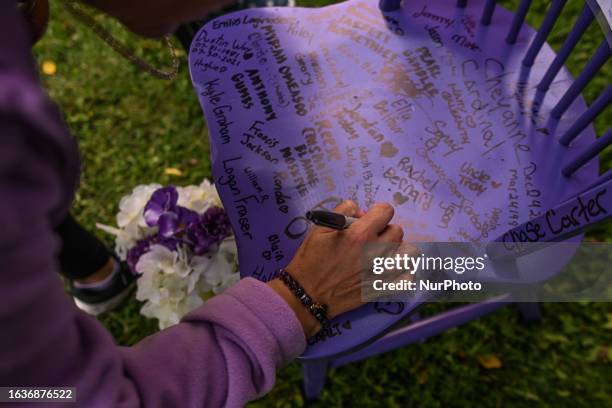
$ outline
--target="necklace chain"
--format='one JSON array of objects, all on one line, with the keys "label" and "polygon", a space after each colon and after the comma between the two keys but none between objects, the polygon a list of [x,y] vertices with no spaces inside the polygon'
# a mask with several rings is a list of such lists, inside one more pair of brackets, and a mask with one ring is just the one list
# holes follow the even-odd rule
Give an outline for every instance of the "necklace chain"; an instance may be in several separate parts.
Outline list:
[{"label": "necklace chain", "polygon": [[133,51],[114,37],[109,31],[96,21],[91,15],[84,11],[80,4],[74,0],[65,0],[63,3],[66,10],[85,25],[91,28],[97,36],[111,47],[115,51],[122,56],[141,69],[158,78],[166,80],[172,80],[176,78],[178,72],[179,60],[172,42],[168,36],[163,38],[170,51],[172,59],[172,66],[170,70],[160,70],[141,58],[135,55]]}]

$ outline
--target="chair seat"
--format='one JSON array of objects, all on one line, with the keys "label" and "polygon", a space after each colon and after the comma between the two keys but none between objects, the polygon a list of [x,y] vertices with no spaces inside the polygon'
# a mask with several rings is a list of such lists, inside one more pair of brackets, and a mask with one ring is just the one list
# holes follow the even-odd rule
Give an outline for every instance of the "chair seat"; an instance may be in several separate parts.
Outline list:
[{"label": "chair seat", "polygon": [[[524,24],[516,43],[510,46],[503,40],[514,15],[498,6],[491,26],[478,25],[482,1],[470,1],[467,8],[457,8],[454,1],[407,0],[399,11],[382,14],[374,0],[355,0],[319,9],[282,8],[254,9],[223,16],[206,24],[194,38],[189,57],[192,79],[208,122],[215,181],[237,237],[242,275],[266,280],[288,263],[308,228],[304,213],[315,206],[330,208],[341,198],[351,198],[365,208],[378,201],[391,201],[397,210],[393,222],[403,225],[406,241],[485,243],[580,191],[596,179],[599,164],[594,160],[569,178],[563,177],[559,166],[577,155],[581,148],[596,139],[591,125],[567,148],[555,142],[587,107],[579,96],[560,121],[549,120],[549,113],[572,82],[570,74],[563,68],[545,96],[537,93],[535,88],[556,54],[545,43],[534,66],[525,69],[520,63],[536,31]],[[311,340],[303,358],[320,358],[344,352],[381,334],[427,300],[428,294],[410,303],[371,303],[335,319],[331,328]]]}]

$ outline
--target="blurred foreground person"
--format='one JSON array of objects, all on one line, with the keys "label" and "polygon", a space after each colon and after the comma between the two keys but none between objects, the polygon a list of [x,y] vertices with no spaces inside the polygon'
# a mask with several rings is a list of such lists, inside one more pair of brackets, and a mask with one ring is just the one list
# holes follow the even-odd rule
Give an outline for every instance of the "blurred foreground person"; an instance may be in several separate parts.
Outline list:
[{"label": "blurred foreground person", "polygon": [[[326,320],[360,305],[361,254],[365,244],[372,242],[401,242],[402,228],[389,224],[394,210],[387,204],[377,204],[365,213],[352,202],[344,202],[335,210],[359,219],[346,230],[338,231],[320,227],[314,227],[280,278],[267,283],[247,278],[184,317],[181,323],[158,333],[129,348],[116,346],[101,324],[78,309],[65,293],[58,276],[60,241],[54,231],[66,218],[77,184],[79,164],[75,141],[71,138],[56,109],[48,100],[38,84],[30,51],[31,38],[26,21],[11,0],[0,2],[0,224],[3,228],[0,236],[0,325],[0,386],[76,387],[76,405],[86,407],[162,407],[239,406],[271,389],[277,369],[300,354],[305,349],[305,339],[317,332]],[[212,4],[199,1],[176,2],[153,0],[146,3],[124,0],[90,1],[116,17],[140,34],[156,35],[172,31],[180,22],[206,13]],[[304,304],[295,285],[310,296],[313,308]]]}]

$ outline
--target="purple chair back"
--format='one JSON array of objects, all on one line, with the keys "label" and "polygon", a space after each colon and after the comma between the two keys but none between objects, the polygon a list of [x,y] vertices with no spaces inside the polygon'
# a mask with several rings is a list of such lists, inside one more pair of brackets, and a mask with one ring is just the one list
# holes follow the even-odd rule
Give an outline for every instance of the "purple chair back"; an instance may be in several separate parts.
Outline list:
[{"label": "purple chair back", "polygon": [[[214,178],[236,232],[243,275],[268,280],[288,262],[307,230],[305,212],[313,208],[332,208],[342,198],[352,198],[365,208],[377,200],[396,204],[396,221],[404,226],[408,241],[460,241],[487,244],[513,229],[518,237],[528,221],[544,221],[548,210],[556,208],[559,215],[573,200],[606,190],[601,202],[612,208],[611,172],[599,176],[597,156],[612,140],[609,130],[598,139],[591,122],[609,105],[612,92],[609,86],[589,108],[580,93],[611,55],[605,38],[575,81],[563,65],[595,16],[589,5],[584,7],[560,51],[556,54],[546,42],[567,1],[554,0],[537,32],[524,23],[532,1],[522,0],[514,14],[488,0],[454,2],[415,0],[381,0],[380,11],[372,0],[354,0],[320,9],[271,8],[242,11],[221,17],[206,24],[194,38],[189,57],[192,80],[209,124]],[[388,334],[363,348],[365,343],[380,336],[434,296],[425,292],[410,303],[372,303],[335,319],[331,327],[312,339],[302,358],[305,363],[307,395],[315,396],[323,385],[325,368],[364,358],[456,326],[511,302],[509,297],[471,305]],[[559,235],[549,234],[551,240],[566,239],[607,218],[603,215]]]}]

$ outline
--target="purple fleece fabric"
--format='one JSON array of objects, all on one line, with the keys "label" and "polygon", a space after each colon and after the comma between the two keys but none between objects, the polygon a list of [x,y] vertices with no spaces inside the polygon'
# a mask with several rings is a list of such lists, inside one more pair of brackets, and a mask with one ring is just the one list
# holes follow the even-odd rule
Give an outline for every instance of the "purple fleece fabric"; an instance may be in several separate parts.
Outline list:
[{"label": "purple fleece fabric", "polygon": [[65,293],[57,272],[58,239],[53,232],[53,227],[66,213],[72,199],[77,179],[79,163],[76,145],[61,120],[58,112],[39,87],[24,25],[13,0],[0,1],[0,334],[0,386],[76,386],[77,407],[166,407],[239,406],[269,390],[273,385],[277,368],[297,356],[306,347],[303,331],[293,312],[281,298],[265,284],[253,279],[245,279],[223,294],[186,316],[180,324],[149,337],[131,348],[118,347],[98,321],[80,312]]}]

